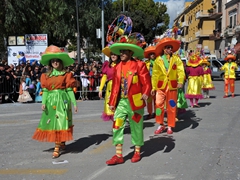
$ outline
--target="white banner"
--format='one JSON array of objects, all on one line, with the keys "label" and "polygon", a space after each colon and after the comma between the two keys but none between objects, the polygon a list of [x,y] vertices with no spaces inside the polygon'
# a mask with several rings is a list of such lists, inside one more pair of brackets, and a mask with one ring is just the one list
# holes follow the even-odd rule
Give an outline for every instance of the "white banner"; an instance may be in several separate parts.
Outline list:
[{"label": "white banner", "polygon": [[25,63],[26,64],[28,60],[32,65],[32,62],[41,60],[41,55],[45,50],[48,47],[46,46],[32,46],[30,52],[29,49],[27,46],[8,46],[8,63],[9,65],[12,64],[15,66],[19,64]]}]

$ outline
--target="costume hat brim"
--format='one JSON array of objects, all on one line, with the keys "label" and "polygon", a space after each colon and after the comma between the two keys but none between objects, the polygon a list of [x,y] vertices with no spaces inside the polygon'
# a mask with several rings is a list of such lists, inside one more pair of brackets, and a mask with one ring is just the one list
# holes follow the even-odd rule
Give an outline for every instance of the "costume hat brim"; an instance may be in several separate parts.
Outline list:
[{"label": "costume hat brim", "polygon": [[187,63],[187,66],[195,67],[199,66],[202,62],[203,60],[196,61],[194,62],[189,60]]},{"label": "costume hat brim", "polygon": [[170,45],[174,48],[172,49],[173,53],[177,51],[180,47],[180,41],[169,38],[165,38],[161,40],[156,46],[156,55],[162,55],[163,49],[164,51],[165,46]]},{"label": "costume hat brim", "polygon": [[226,56],[224,60],[227,61],[230,59],[235,60],[236,60],[236,56],[229,54],[231,55],[227,55],[227,58]]},{"label": "costume hat brim", "polygon": [[111,55],[111,51],[109,47],[110,46],[106,46],[106,47],[102,49],[102,52],[108,57],[112,56]]},{"label": "costume hat brim", "polygon": [[202,64],[207,64],[205,65],[210,66],[210,62],[208,60],[204,59],[203,59],[201,63]]},{"label": "costume hat brim", "polygon": [[150,54],[154,53],[156,56],[156,47],[154,46],[147,46],[149,47],[145,48],[144,52],[144,56],[145,58],[149,58]]},{"label": "costume hat brim", "polygon": [[115,54],[120,55],[120,50],[129,50],[133,51],[133,57],[142,57],[144,56],[144,52],[142,48],[136,45],[128,43],[114,43],[114,44],[110,46],[111,53],[112,51]]},{"label": "costume hat brim", "polygon": [[61,51],[59,47],[52,45],[50,45],[50,46],[46,48],[45,52],[42,54],[40,62],[43,65],[49,65],[50,61],[53,59],[60,59],[62,62],[64,67],[66,67],[74,63],[74,60],[72,58],[71,59],[67,53]]},{"label": "costume hat brim", "polygon": [[50,61],[50,60],[55,59],[59,59],[63,62],[63,66],[65,67],[69,66],[74,63],[74,60],[72,58],[71,59],[67,53],[56,53],[54,54],[43,54],[41,58],[40,63],[44,65],[49,65]]}]

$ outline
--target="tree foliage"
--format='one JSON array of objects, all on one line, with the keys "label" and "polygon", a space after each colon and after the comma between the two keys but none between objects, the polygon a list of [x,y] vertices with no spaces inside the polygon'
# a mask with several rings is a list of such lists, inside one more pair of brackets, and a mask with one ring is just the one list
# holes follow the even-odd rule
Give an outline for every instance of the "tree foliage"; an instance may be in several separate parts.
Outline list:
[{"label": "tree foliage", "polygon": [[[69,50],[77,50],[77,45],[76,36],[77,28],[76,7],[78,7],[79,15],[79,26],[80,30],[81,44],[83,43],[83,38],[89,37],[92,52],[101,51],[101,40],[96,38],[96,29],[101,27],[102,0],[78,0],[76,6],[76,1],[62,0],[50,0],[46,1],[40,0],[4,0],[0,2],[0,51],[5,48],[3,38],[7,38],[10,35],[39,34],[48,34],[49,44],[53,44],[59,46],[65,46],[70,39],[72,45],[69,46]],[[156,3],[152,0],[125,0],[125,5],[126,15],[131,17],[133,21],[133,32],[139,32],[143,34],[148,42],[153,39],[154,35],[160,34],[167,28],[169,21],[169,17],[166,13],[167,9],[165,5],[161,3]],[[123,0],[111,1],[113,0],[103,0],[104,12],[104,23],[105,35],[103,38],[105,39],[108,26],[121,12],[123,8]]]}]

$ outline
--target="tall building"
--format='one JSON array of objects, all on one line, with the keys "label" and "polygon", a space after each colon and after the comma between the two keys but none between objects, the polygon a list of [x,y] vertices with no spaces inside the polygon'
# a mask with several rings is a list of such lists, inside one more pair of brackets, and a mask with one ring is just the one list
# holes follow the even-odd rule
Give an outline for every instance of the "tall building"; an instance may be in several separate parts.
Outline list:
[{"label": "tall building", "polygon": [[185,3],[185,8],[181,14],[174,20],[174,24],[178,26],[181,30],[182,34],[181,35],[182,46],[184,50],[194,50],[197,48],[203,48],[205,53],[216,54],[218,58],[224,58],[227,49],[232,49],[240,40],[240,8],[240,0],[195,0],[192,2]]}]

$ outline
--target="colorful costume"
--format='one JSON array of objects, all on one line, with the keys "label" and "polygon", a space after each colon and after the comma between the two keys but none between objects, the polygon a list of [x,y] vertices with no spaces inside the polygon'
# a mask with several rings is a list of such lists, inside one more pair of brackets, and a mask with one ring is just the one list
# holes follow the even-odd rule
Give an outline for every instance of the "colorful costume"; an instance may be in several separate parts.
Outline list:
[{"label": "colorful costume", "polygon": [[[143,135],[143,118],[145,103],[143,97],[149,96],[151,89],[150,76],[145,64],[141,61],[130,59],[125,61],[121,61],[116,67],[114,73],[113,80],[112,91],[109,102],[109,106],[116,108],[114,115],[113,130],[113,143],[116,147],[116,155],[106,162],[108,165],[119,164],[124,162],[122,155],[122,149],[124,129],[126,124],[126,118],[128,117],[129,122],[131,131],[132,142],[135,146],[135,153],[131,161],[136,162],[140,160],[140,147],[144,144]],[[123,36],[119,38],[119,43],[116,43],[111,46],[110,47],[112,53],[120,55],[120,50],[128,51],[129,55],[133,51],[132,57],[138,57],[143,56],[143,52],[142,48],[136,45],[136,41],[129,41],[134,39]]]},{"label": "colorful costume", "polygon": [[203,78],[202,89],[204,94],[204,98],[209,98],[209,90],[211,90],[215,89],[215,88],[212,81],[211,74],[211,69],[209,67],[210,64],[207,59],[203,59],[202,63],[203,67],[203,74],[204,72]]},{"label": "colorful costume", "polygon": [[113,120],[113,118],[114,112],[109,109],[109,105],[108,104],[112,88],[112,80],[114,72],[114,68],[116,64],[117,63],[112,63],[109,68],[109,61],[105,61],[102,67],[102,74],[103,74],[100,85],[99,89],[101,92],[103,88],[106,82],[107,82],[105,94],[104,109],[104,111],[101,116],[104,121]]},{"label": "colorful costume", "polygon": [[41,96],[42,91],[41,84],[39,80],[36,85],[35,98],[35,102],[42,102],[42,94]]},{"label": "colorful costume", "polygon": [[[202,59],[197,55],[192,55],[188,61],[186,69],[186,73],[188,77],[188,82],[187,91],[185,95],[186,98],[191,100],[190,101],[191,107],[195,107],[193,106],[199,107],[198,102],[198,100],[203,98],[202,92],[203,74],[203,69],[200,65],[202,61]],[[195,102],[192,101],[195,99]]]},{"label": "colorful costume", "polygon": [[[61,142],[69,141],[73,139],[72,135],[73,133],[72,114],[72,110],[71,101],[76,108],[76,100],[72,89],[76,86],[75,81],[71,72],[59,71],[54,68],[50,74],[42,74],[40,79],[43,93],[42,96],[42,104],[46,106],[41,116],[40,122],[33,136],[33,139],[40,141],[55,142],[56,144],[53,156],[53,158],[59,157],[59,150]],[[41,64],[46,65],[53,59],[59,59],[62,61],[63,67],[71,65],[73,61],[69,56],[61,51],[59,47],[53,46],[49,46],[44,53],[40,62]]]},{"label": "colorful costume", "polygon": [[168,54],[165,51],[166,46],[170,46],[173,53],[177,51],[180,45],[179,41],[168,38],[163,38],[156,46],[156,51],[161,55],[156,58],[154,66],[153,65],[152,84],[153,88],[152,91],[156,92],[156,121],[159,125],[158,129],[153,133],[157,134],[161,133],[165,130],[164,121],[164,109],[166,106],[167,112],[167,118],[168,128],[167,133],[172,134],[173,132],[171,128],[175,128],[175,124],[177,105],[177,94],[178,84],[184,85],[183,84],[185,76],[183,64],[180,58],[176,55]]},{"label": "colorful costume", "polygon": [[220,69],[223,71],[225,71],[224,76],[224,91],[225,93],[224,98],[228,97],[228,88],[230,85],[230,92],[232,93],[232,97],[234,97],[235,85],[235,78],[236,80],[235,72],[238,68],[238,66],[235,62],[231,62],[237,59],[236,58],[234,55],[230,54],[224,59],[227,61]]},{"label": "colorful costume", "polygon": [[[144,53],[144,57],[149,59],[145,61],[146,66],[150,74],[151,77],[152,75],[152,71],[155,60],[156,52],[155,54],[156,49],[155,46],[150,46],[146,48],[145,47]],[[149,117],[147,118],[152,118],[153,116],[153,105],[154,107],[154,113],[155,111],[155,99],[156,99],[154,95],[154,97],[150,96],[147,101],[147,107],[148,115]],[[153,58],[153,59],[150,58],[154,57]]]},{"label": "colorful costume", "polygon": [[19,89],[19,96],[17,101],[19,102],[23,102],[21,103],[26,102],[31,102],[33,100],[30,95],[27,89],[26,83],[24,82],[22,82]]}]

